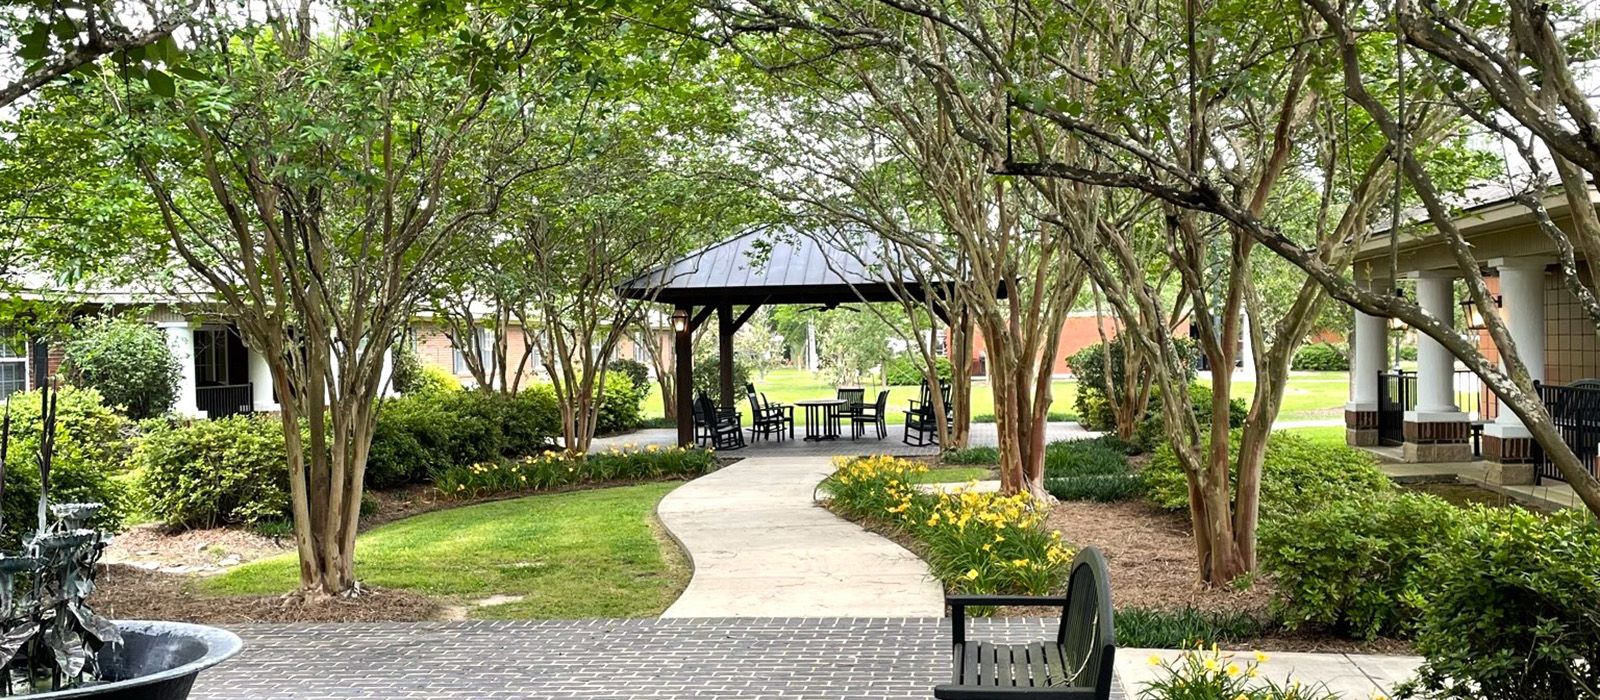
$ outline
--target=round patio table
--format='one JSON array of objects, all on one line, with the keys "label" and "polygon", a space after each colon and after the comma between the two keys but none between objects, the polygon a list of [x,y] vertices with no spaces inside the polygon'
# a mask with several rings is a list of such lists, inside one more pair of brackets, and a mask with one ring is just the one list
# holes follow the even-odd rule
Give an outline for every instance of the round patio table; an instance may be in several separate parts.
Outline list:
[{"label": "round patio table", "polygon": [[840,409],[848,403],[844,399],[816,399],[796,401],[795,405],[804,407],[806,419],[806,434],[804,439],[810,441],[835,440],[839,438],[840,426]]}]

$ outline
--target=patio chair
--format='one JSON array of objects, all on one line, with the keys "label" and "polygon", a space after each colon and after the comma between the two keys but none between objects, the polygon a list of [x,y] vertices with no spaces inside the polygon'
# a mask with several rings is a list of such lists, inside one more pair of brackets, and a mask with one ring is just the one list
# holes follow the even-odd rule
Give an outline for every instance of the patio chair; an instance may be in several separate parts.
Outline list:
[{"label": "patio chair", "polygon": [[780,414],[785,424],[788,428],[788,434],[790,438],[794,438],[794,405],[778,402],[771,402],[764,392],[758,392],[753,383],[747,382],[746,386],[747,394],[758,395],[762,409]]},{"label": "patio chair", "polygon": [[[925,379],[921,385],[920,398],[910,401],[905,413],[904,438],[905,444],[919,447],[938,443],[939,428],[932,400],[932,390]],[[946,412],[945,419],[947,429],[953,424],[950,397],[950,386],[948,382],[940,381],[940,392]]]},{"label": "patio chair", "polygon": [[837,399],[845,401],[844,405],[838,407],[838,416],[842,419],[851,419],[857,410],[861,407],[865,400],[865,388],[838,388],[837,393]]},{"label": "patio chair", "polygon": [[756,392],[752,391],[746,394],[752,411],[751,441],[754,441],[758,436],[769,437],[775,435],[781,441],[784,436],[784,430],[786,422],[789,427],[791,438],[793,422],[792,410],[787,412],[782,408],[775,408],[766,403],[763,396]]},{"label": "patio chair", "polygon": [[881,390],[875,403],[860,405],[850,416],[853,428],[852,440],[864,434],[864,426],[869,424],[875,426],[879,440],[886,438],[886,405],[889,394],[889,390]]},{"label": "patio chair", "polygon": [[737,449],[745,446],[740,416],[737,412],[719,411],[708,396],[701,394],[695,401],[700,415],[706,417],[706,428],[712,446],[717,449]]}]

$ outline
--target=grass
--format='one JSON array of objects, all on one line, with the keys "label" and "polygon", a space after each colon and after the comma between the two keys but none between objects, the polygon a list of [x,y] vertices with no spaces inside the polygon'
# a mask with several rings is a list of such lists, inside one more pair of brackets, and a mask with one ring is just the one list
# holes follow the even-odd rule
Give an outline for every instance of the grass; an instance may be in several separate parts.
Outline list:
[{"label": "grass", "polygon": [[[1342,417],[1342,409],[1348,400],[1348,374],[1344,372],[1305,372],[1292,374],[1287,384],[1278,420],[1283,421],[1322,419]],[[1233,398],[1243,398],[1248,404],[1255,389],[1255,382],[1233,382],[1230,392]]]},{"label": "grass", "polygon": [[1283,431],[1301,435],[1319,446],[1328,445],[1346,445],[1346,430],[1344,426],[1322,426],[1320,427],[1307,427],[1287,429]]},{"label": "grass", "polygon": [[[469,616],[486,619],[616,618],[655,616],[667,607],[687,583],[688,571],[671,545],[665,545],[654,530],[652,519],[657,502],[680,483],[670,482],[534,496],[428,513],[381,526],[361,535],[357,541],[357,577],[378,587],[409,590],[467,606],[493,595],[522,596],[520,601],[470,609]],[[296,587],[298,572],[294,556],[282,556],[239,567],[202,584],[209,591],[225,594],[274,594]]]},{"label": "grass", "polygon": [[912,483],[962,483],[977,480],[985,480],[990,478],[993,473],[990,469],[978,467],[963,467],[961,468],[931,468],[927,471],[915,474],[911,478]]}]

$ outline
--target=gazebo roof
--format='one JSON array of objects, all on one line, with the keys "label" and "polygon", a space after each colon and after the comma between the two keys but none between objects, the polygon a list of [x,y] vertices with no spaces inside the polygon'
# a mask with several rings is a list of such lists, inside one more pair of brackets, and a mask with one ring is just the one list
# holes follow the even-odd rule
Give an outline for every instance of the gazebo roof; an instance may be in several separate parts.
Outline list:
[{"label": "gazebo roof", "polygon": [[[706,247],[624,283],[618,290],[623,296],[678,305],[817,304],[828,305],[858,302],[895,302],[893,281],[884,268],[876,263],[881,246],[873,237],[863,241],[864,250],[858,255],[841,250],[802,231],[788,228],[776,231],[756,230]],[[921,284],[908,275],[902,284],[910,294],[921,296]]]}]

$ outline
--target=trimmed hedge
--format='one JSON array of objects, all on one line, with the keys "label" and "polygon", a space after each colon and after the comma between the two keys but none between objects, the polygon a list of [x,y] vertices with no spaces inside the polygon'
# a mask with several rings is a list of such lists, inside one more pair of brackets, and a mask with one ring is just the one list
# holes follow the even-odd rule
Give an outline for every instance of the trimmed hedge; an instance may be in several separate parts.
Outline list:
[{"label": "trimmed hedge", "polygon": [[[884,366],[885,384],[892,386],[918,386],[925,378],[925,365],[920,355],[901,355],[890,359]],[[937,376],[946,381],[952,379],[954,372],[953,366],[948,358],[940,356],[936,358],[935,364]]]},{"label": "trimmed hedge", "polygon": [[384,400],[380,405],[367,467],[367,483],[375,489],[432,481],[437,474],[451,467],[491,461],[499,458],[538,454],[548,447],[559,430],[559,413],[553,392],[546,386],[532,386],[514,396],[474,391],[420,394]]},{"label": "trimmed hedge", "polygon": [[88,320],[64,345],[63,373],[80,386],[97,389],[107,405],[120,407],[128,418],[139,420],[163,415],[171,408],[177,397],[181,363],[172,354],[161,331],[146,323],[133,319],[107,316]]},{"label": "trimmed hedge", "polygon": [[1318,343],[1300,348],[1291,360],[1291,369],[1297,371],[1348,371],[1350,367],[1349,358],[1346,350],[1340,346],[1324,343]]},{"label": "trimmed hedge", "polygon": [[[1261,512],[1264,521],[1277,515],[1314,508],[1322,504],[1349,498],[1367,498],[1391,490],[1392,484],[1367,453],[1341,445],[1318,444],[1298,434],[1282,431],[1269,435],[1264,459],[1261,489]],[[1163,444],[1142,473],[1153,503],[1168,510],[1187,511],[1189,507],[1187,478],[1170,446]],[[1232,431],[1233,451],[1238,450],[1239,431]]]},{"label": "trimmed hedge", "polygon": [[716,470],[718,463],[712,451],[700,448],[658,447],[653,445],[638,451],[611,450],[579,456],[564,452],[549,452],[541,455],[456,466],[440,472],[436,485],[442,497],[454,499],[473,498],[525,491],[538,491],[578,484],[698,476]]},{"label": "trimmed hedge", "polygon": [[[595,433],[602,435],[624,433],[637,429],[643,420],[642,402],[649,393],[650,387],[648,383],[636,384],[628,374],[617,372],[607,372],[604,387],[598,402]],[[738,390],[744,387],[740,384]]]}]

